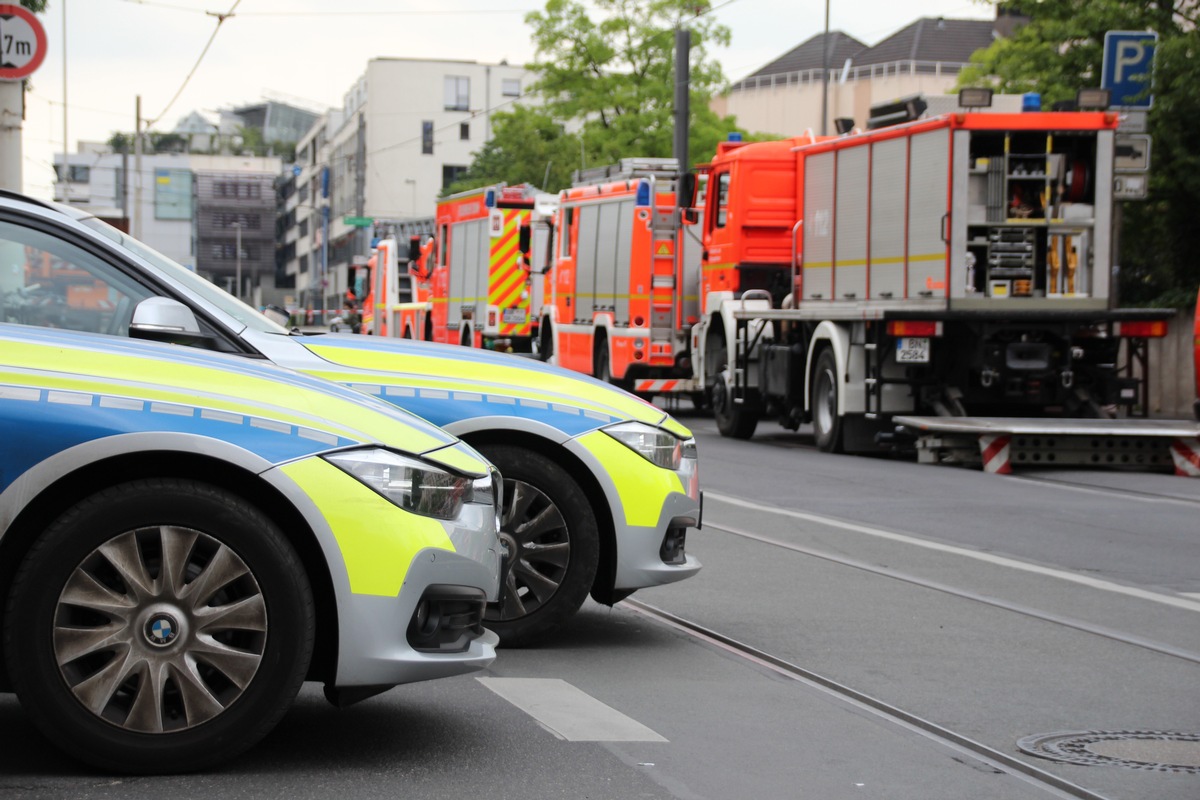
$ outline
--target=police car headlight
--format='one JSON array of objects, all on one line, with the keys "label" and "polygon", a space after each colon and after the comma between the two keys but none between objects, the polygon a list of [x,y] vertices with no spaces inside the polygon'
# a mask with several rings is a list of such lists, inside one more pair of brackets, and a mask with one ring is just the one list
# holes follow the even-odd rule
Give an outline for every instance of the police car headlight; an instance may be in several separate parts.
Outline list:
[{"label": "police car headlight", "polygon": [[402,509],[419,515],[448,520],[457,518],[465,502],[492,503],[497,491],[492,476],[476,479],[451,473],[433,465],[383,449],[375,448],[367,450],[352,450],[325,455],[326,460],[348,473]]},{"label": "police car headlight", "polygon": [[666,469],[675,470],[679,468],[684,450],[684,442],[664,430],[639,422],[626,422],[601,429],[655,465]]}]

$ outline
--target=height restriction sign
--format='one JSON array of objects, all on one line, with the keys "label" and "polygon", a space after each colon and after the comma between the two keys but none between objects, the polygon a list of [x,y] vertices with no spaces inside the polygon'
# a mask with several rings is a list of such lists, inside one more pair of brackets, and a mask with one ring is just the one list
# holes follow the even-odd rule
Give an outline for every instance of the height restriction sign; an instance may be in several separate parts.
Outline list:
[{"label": "height restriction sign", "polygon": [[12,4],[0,4],[0,80],[7,81],[21,80],[33,73],[41,64],[46,55],[47,41],[44,28],[33,13],[23,7]]}]

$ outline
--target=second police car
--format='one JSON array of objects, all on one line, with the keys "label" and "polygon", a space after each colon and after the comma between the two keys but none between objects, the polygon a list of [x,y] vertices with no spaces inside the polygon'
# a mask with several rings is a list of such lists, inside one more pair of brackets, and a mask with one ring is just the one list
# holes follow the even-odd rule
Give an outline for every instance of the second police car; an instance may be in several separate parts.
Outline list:
[{"label": "second police car", "polygon": [[344,705],[401,683],[462,674],[493,663],[497,637],[483,627],[484,608],[499,597],[503,546],[498,535],[498,475],[474,450],[420,419],[345,388],[269,365],[187,348],[0,323],[0,691],[14,691],[36,725],[61,748],[101,768],[138,774],[188,771],[225,761],[255,743],[282,718],[304,679],[324,682],[329,700]]},{"label": "second police car", "polygon": [[348,335],[303,335],[277,324],[189,270],[82,211],[0,192],[0,247],[10,242],[24,249],[29,260],[55,264],[45,279],[37,266],[26,266],[26,282],[7,313],[11,321],[32,325],[56,325],[124,336],[160,339],[258,358],[341,383],[420,415],[471,444],[500,469],[505,482],[502,534],[513,557],[503,603],[489,608],[487,623],[505,645],[523,645],[546,637],[571,617],[589,594],[600,603],[613,604],[638,589],[685,579],[700,570],[700,563],[686,552],[686,532],[702,523],[695,442],[687,428],[660,409],[610,385],[573,372],[515,356],[444,345]]}]

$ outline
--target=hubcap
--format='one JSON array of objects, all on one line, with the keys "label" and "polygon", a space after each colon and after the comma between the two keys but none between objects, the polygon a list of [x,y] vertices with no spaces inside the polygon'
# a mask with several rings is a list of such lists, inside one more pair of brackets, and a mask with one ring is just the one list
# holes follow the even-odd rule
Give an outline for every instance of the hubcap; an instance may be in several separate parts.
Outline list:
[{"label": "hubcap", "polygon": [[545,605],[556,593],[565,577],[570,560],[570,534],[562,513],[546,494],[530,484],[507,478],[504,483],[504,504],[501,521],[501,539],[508,552],[509,566],[503,600],[499,607],[489,606],[485,617],[491,620],[509,620],[528,615]]},{"label": "hubcap", "polygon": [[57,602],[52,638],[53,651],[61,675],[76,699],[93,714],[120,728],[138,732],[159,733],[189,729],[210,720],[228,708],[248,688],[262,661],[267,635],[267,610],[259,585],[242,559],[224,544],[197,530],[163,526],[139,529],[115,536],[94,550],[72,572]]},{"label": "hubcap", "polygon": [[173,643],[179,635],[180,631],[179,625],[174,616],[166,613],[157,613],[152,616],[145,626],[145,635],[150,645],[156,647],[166,647]]}]

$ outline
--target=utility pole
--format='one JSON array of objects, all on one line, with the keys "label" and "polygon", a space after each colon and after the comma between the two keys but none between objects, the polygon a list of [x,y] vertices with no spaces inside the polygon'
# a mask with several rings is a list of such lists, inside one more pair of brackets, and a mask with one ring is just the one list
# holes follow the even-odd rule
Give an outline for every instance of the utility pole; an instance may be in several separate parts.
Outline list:
[{"label": "utility pole", "polygon": [[[675,63],[674,110],[674,154],[681,174],[689,170],[689,151],[690,93],[690,29],[680,26],[675,32],[676,57]],[[679,204],[685,202],[681,196]]]},{"label": "utility pole", "polygon": [[828,135],[828,95],[830,50],[829,31],[830,0],[825,0],[825,11],[824,34],[822,44],[823,53],[822,74],[822,82],[821,135],[824,136]]},{"label": "utility pole", "polygon": [[137,94],[135,106],[135,139],[134,144],[135,158],[133,179],[134,183],[133,235],[134,239],[141,239],[143,235],[141,222],[142,212],[142,140],[141,127],[142,123],[141,106],[141,97]]},{"label": "utility pole", "polygon": [[235,246],[236,278],[236,285],[235,296],[239,299],[243,299],[242,275],[241,240],[241,231],[244,224],[239,220],[230,224],[235,230],[236,241]]}]

